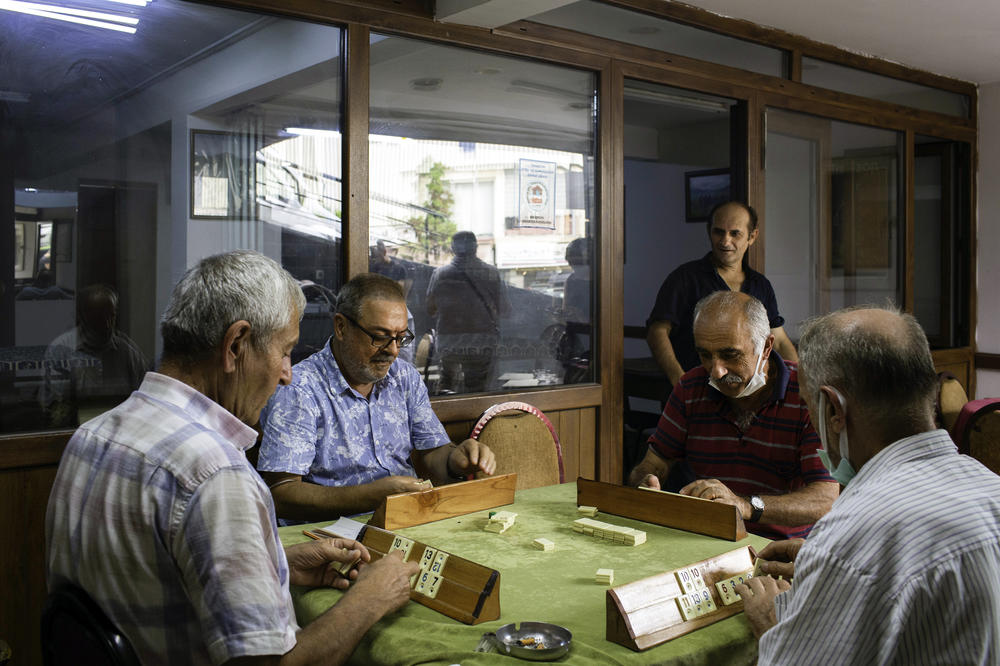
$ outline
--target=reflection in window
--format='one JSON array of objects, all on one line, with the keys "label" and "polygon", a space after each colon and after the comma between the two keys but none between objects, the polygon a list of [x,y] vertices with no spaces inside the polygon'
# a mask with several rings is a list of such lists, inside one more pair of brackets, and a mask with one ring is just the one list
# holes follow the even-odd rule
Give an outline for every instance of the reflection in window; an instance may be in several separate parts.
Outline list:
[{"label": "reflection in window", "polygon": [[406,289],[411,325],[419,341],[408,350],[432,394],[483,392],[521,387],[593,381],[591,243],[596,229],[594,200],[595,77],[592,73],[376,34],[372,39],[370,155],[370,269],[398,280]]},{"label": "reflection in window", "polygon": [[778,77],[785,77],[785,53],[778,49],[679,23],[662,18],[592,0],[578,0],[528,18],[532,21],[617,41]]},{"label": "reflection in window", "polygon": [[965,118],[969,118],[970,98],[965,95],[902,80],[813,58],[802,57],[802,82],[808,84],[870,98],[911,107]]},{"label": "reflection in window", "polygon": [[308,299],[296,359],[320,347],[329,335],[333,293],[341,284],[341,32],[338,28],[173,0],[159,0],[153,4],[106,9],[139,19],[134,35],[0,10],[0,31],[7,40],[1,60],[4,122],[10,130],[0,133],[0,152],[9,166],[0,183],[15,192],[14,210],[0,211],[0,228],[17,241],[13,285],[7,284],[0,321],[13,323],[0,328],[0,434],[74,425],[124,399],[159,355],[158,319],[180,274],[204,256],[237,248],[254,248],[281,261],[301,282]]},{"label": "reflection in window", "polygon": [[932,348],[953,348],[969,345],[969,292],[971,251],[969,226],[970,198],[968,173],[971,167],[969,144],[917,135],[915,139],[914,180],[914,264],[920,268],[913,274],[914,314],[924,329]]},{"label": "reflection in window", "polygon": [[766,193],[766,273],[777,291],[784,293],[782,308],[790,337],[798,339],[797,324],[807,317],[855,304],[892,302],[902,305],[900,245],[903,234],[900,202],[901,135],[896,132],[773,109],[767,110]]}]

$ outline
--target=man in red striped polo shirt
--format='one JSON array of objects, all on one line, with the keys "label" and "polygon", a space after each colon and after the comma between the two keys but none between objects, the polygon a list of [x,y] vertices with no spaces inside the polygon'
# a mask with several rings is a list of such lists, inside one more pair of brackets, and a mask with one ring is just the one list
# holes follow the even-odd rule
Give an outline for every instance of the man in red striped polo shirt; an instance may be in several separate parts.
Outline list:
[{"label": "man in red striped polo shirt", "polygon": [[810,422],[806,404],[800,396],[795,362],[784,361],[775,349],[765,307],[753,297],[740,292],[719,291],[704,298],[696,305],[693,332],[701,366],[688,371],[673,389],[643,460],[631,471],[630,484],[671,490],[732,505],[740,510],[750,532],[774,539],[805,537],[814,522],[828,511],[840,490],[818,457],[819,439]]}]

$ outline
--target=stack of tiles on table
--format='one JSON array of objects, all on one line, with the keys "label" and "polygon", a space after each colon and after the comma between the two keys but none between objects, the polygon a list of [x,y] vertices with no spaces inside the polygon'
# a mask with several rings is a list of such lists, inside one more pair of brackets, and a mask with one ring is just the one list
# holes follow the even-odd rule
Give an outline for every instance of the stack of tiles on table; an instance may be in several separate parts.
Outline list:
[{"label": "stack of tiles on table", "polygon": [[[717,607],[706,584],[700,568],[694,567],[688,569],[677,570],[675,574],[682,593],[676,600],[678,608],[684,620],[690,620],[715,611]],[[742,599],[735,591],[735,585],[741,584],[753,577],[753,571],[748,571],[717,582],[715,586],[723,604],[728,606]]]},{"label": "stack of tiles on table", "polygon": [[576,532],[618,543],[623,543],[633,547],[646,542],[646,532],[622,526],[618,526],[587,518],[581,518],[573,521],[572,528]]},{"label": "stack of tiles on table", "polygon": [[517,514],[513,512],[505,511],[490,512],[488,521],[484,528],[484,531],[495,533],[502,533],[512,526],[516,520]]},{"label": "stack of tiles on table", "polygon": [[[449,556],[446,552],[425,546],[420,562],[420,571],[411,578],[410,585],[413,590],[432,599],[436,597],[444,577],[444,569]],[[396,535],[387,554],[397,550],[403,552],[403,559],[407,560],[414,543],[411,539]]]}]

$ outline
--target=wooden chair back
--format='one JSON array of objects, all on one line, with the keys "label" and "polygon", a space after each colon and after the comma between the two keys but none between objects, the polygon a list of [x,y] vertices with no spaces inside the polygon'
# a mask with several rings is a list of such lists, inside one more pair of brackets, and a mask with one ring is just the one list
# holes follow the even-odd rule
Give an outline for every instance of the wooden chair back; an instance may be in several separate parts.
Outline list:
[{"label": "wooden chair back", "polygon": [[550,421],[540,410],[524,402],[508,402],[495,405],[485,411],[475,425],[470,436],[489,446],[496,456],[497,466],[495,474],[517,473],[516,490],[556,484],[565,481],[561,447],[556,433]]},{"label": "wooden chair back", "polygon": [[967,393],[959,380],[951,372],[942,372],[938,374],[939,384],[939,390],[936,413],[939,427],[951,431],[963,407],[968,401]]}]

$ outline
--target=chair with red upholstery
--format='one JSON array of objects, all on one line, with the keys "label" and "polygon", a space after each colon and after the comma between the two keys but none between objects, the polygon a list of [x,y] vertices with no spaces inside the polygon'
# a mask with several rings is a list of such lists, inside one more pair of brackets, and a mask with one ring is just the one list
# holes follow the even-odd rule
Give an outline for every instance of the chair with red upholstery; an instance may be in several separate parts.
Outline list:
[{"label": "chair with red upholstery", "polygon": [[961,453],[968,455],[978,460],[995,473],[1000,474],[1000,398],[989,398],[966,402],[950,432]]},{"label": "chair with red upholstery", "polygon": [[[531,405],[521,402],[507,402],[492,406],[482,414],[472,430],[470,437],[488,445],[496,456],[497,467],[495,474],[518,473],[516,489],[522,489],[562,483],[564,479],[562,452],[558,437],[549,419],[539,410]],[[481,472],[476,478],[482,478]]]}]

